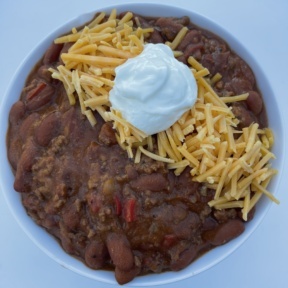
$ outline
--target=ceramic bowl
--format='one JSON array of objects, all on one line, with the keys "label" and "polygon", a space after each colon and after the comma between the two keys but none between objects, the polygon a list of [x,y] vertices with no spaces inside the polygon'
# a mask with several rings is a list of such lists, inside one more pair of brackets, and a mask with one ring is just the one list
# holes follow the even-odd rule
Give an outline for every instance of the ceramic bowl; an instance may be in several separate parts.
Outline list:
[{"label": "ceramic bowl", "polygon": [[[117,283],[114,277],[114,272],[90,269],[77,259],[65,253],[57,241],[43,229],[35,224],[31,218],[27,216],[26,212],[21,203],[21,195],[13,190],[14,177],[7,158],[6,141],[6,136],[8,125],[8,116],[11,106],[19,97],[27,76],[36,63],[42,56],[53,40],[62,34],[67,33],[74,27],[80,26],[92,19],[95,13],[99,11],[93,11],[73,19],[64,24],[42,40],[24,60],[17,70],[2,100],[0,115],[1,119],[0,124],[0,150],[1,168],[0,181],[2,191],[15,218],[22,228],[29,236],[44,252],[63,266],[87,277],[103,282],[113,284]],[[272,150],[278,157],[273,163],[274,167],[279,170],[278,174],[269,185],[269,190],[275,193],[277,189],[282,172],[283,162],[283,157],[279,157],[284,154],[283,121],[277,100],[264,73],[251,55],[239,41],[227,31],[227,27],[223,28],[209,19],[190,10],[186,10],[173,6],[154,4],[135,3],[133,4],[121,4],[111,7],[104,7],[100,11],[106,11],[108,14],[112,8],[116,8],[118,12],[129,10],[143,15],[152,16],[171,16],[180,17],[185,15],[189,16],[192,22],[218,35],[226,41],[232,49],[248,63],[254,72],[258,86],[262,92],[267,111],[269,121],[269,125],[273,130],[277,140]],[[204,255],[184,269],[178,272],[168,272],[137,277],[126,285],[141,286],[151,286],[169,283],[184,279],[205,271],[219,262],[236,250],[252,233],[259,225],[263,219],[271,205],[271,201],[264,196],[257,205],[257,212],[253,220],[246,225],[245,232],[235,239],[225,245],[215,248]]]}]

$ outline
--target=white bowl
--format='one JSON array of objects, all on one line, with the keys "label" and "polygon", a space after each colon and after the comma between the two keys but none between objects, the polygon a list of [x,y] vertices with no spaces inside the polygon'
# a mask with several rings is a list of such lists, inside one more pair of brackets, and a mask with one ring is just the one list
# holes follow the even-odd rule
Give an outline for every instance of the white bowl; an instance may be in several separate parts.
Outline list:
[{"label": "white bowl", "polygon": [[[114,276],[114,272],[97,270],[97,271],[90,269],[78,260],[64,252],[56,240],[43,229],[35,224],[31,218],[27,216],[26,212],[21,202],[21,195],[13,190],[14,175],[13,175],[7,158],[6,143],[6,136],[8,125],[8,114],[13,103],[18,100],[26,78],[34,66],[44,53],[54,39],[60,35],[69,32],[73,26],[80,26],[90,20],[97,11],[82,15],[64,24],[53,32],[37,45],[33,51],[26,57],[17,70],[2,100],[0,113],[1,117],[0,126],[0,158],[2,162],[0,177],[1,189],[16,220],[32,240],[37,245],[52,258],[63,266],[72,270],[84,276],[107,283],[113,284],[117,284]],[[203,28],[207,29],[225,39],[232,49],[248,63],[254,72],[259,87],[262,92],[269,120],[269,125],[274,132],[276,141],[273,150],[277,158],[273,163],[274,167],[279,170],[278,174],[273,180],[269,187],[269,191],[276,192],[278,187],[283,170],[284,152],[284,138],[283,119],[280,112],[279,104],[269,85],[269,82],[261,69],[249,53],[242,44],[224,29],[208,19],[191,11],[172,6],[157,4],[132,3],[130,4],[116,5],[112,7],[104,7],[100,10],[109,12],[112,8],[116,8],[118,12],[129,10],[143,15],[152,16],[171,16],[180,17],[186,15],[190,17],[191,21]],[[236,250],[252,233],[260,224],[267,212],[272,202],[264,196],[257,205],[257,211],[252,222],[247,223],[244,233],[235,239],[224,245],[216,248],[210,251],[184,269],[178,272],[167,272],[159,274],[152,274],[144,276],[139,276],[127,285],[140,286],[151,286],[174,282],[180,280],[190,277],[206,270],[219,262]]]}]

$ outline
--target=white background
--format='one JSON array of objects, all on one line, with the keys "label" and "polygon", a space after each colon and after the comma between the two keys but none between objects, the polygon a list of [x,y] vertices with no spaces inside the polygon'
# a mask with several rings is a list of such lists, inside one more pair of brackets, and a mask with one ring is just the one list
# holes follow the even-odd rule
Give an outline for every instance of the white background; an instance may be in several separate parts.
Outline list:
[{"label": "white background", "polygon": [[[287,86],[288,80],[287,74],[288,64],[288,0],[282,0],[216,0],[164,0],[152,1],[153,2],[175,4],[202,14],[219,24],[239,39],[255,58],[266,74],[282,108],[287,124],[288,92]],[[288,196],[287,185],[283,178],[277,196],[281,202],[280,206],[273,204],[261,225],[245,243],[235,252],[223,261],[207,271],[186,280],[164,286],[168,288],[177,287],[216,287],[250,288],[254,287],[269,288],[278,288],[287,287],[288,273]],[[76,1],[66,0],[57,0],[41,1],[35,0],[11,1],[0,0],[0,97],[2,97],[14,72],[23,59],[40,40],[60,25],[82,13],[95,10],[104,5],[111,5],[121,2],[114,0],[97,1],[81,0]],[[46,288],[51,287],[72,288],[117,287],[112,285],[104,284],[80,276],[64,268],[52,260],[37,247],[31,241],[19,227],[9,210],[0,192],[0,288]],[[287,160],[283,171],[287,171]]]}]

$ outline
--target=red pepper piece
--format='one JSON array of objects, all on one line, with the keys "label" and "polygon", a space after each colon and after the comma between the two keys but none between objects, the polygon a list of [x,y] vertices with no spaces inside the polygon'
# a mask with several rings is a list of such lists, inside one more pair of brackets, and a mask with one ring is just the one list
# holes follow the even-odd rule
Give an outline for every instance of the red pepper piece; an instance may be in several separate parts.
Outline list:
[{"label": "red pepper piece", "polygon": [[135,212],[136,200],[135,198],[130,198],[125,202],[124,209],[124,219],[129,223],[135,221],[136,216]]},{"label": "red pepper piece", "polygon": [[172,234],[168,234],[164,236],[163,245],[164,247],[169,248],[173,246],[175,244],[176,244],[177,239],[176,235]]},{"label": "red pepper piece", "polygon": [[29,100],[30,100],[39,94],[47,85],[47,84],[41,81],[41,82],[38,83],[37,86],[28,92],[27,95],[26,99]]},{"label": "red pepper piece", "polygon": [[114,197],[115,205],[115,209],[116,215],[120,215],[122,211],[122,206],[120,200],[117,196]]}]

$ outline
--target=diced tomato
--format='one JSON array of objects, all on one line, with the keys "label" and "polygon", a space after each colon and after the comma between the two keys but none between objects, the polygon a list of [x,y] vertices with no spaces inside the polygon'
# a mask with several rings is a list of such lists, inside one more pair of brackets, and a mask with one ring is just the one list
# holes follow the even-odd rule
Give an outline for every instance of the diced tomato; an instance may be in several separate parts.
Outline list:
[{"label": "diced tomato", "polygon": [[117,196],[114,197],[115,205],[115,209],[116,215],[120,215],[122,211],[122,206],[120,200]]},{"label": "diced tomato", "polygon": [[47,85],[47,84],[41,81],[41,82],[38,83],[36,87],[30,90],[27,94],[27,100],[30,100],[36,96],[37,96],[37,94],[41,92]]},{"label": "diced tomato", "polygon": [[163,245],[164,247],[169,248],[171,247],[176,243],[177,239],[176,235],[172,234],[168,234],[164,236]]},{"label": "diced tomato", "polygon": [[136,217],[135,210],[136,203],[136,199],[134,198],[130,198],[125,202],[124,209],[124,218],[128,223],[131,222],[135,221]]}]

